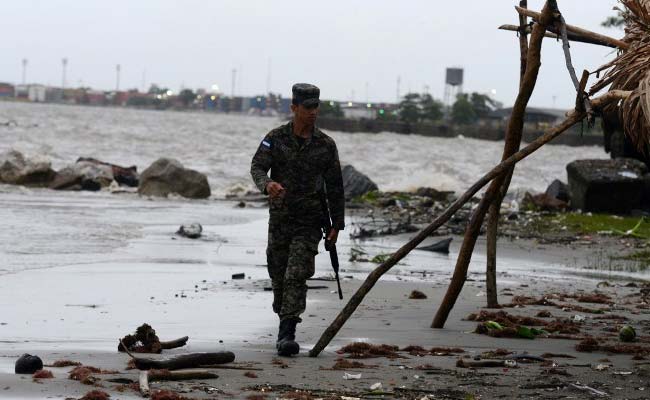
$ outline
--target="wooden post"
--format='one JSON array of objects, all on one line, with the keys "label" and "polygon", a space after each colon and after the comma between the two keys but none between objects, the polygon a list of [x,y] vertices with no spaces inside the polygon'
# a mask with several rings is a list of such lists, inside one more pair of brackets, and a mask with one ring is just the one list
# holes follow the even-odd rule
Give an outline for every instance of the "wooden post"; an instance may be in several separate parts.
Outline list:
[{"label": "wooden post", "polygon": [[[496,196],[489,208],[486,237],[486,296],[488,308],[499,308],[496,276],[496,263],[498,231],[498,226],[500,215],[500,207],[508,191],[512,176],[514,172],[514,166],[509,172],[499,192]],[[528,47],[527,22],[527,16],[519,14],[520,76],[519,87],[522,87],[527,67]],[[506,142],[510,141],[517,142],[515,147],[513,142],[512,149],[519,150],[521,142],[521,134],[517,137],[506,138]],[[527,8],[527,0],[520,0],[520,7]],[[507,154],[504,148],[502,159],[506,158],[512,154]]]},{"label": "wooden post", "polygon": [[[527,65],[525,74],[507,126],[503,157],[506,158],[517,151],[520,143],[523,129],[525,112],[529,100],[534,90],[541,63],[541,51],[542,43],[546,29],[554,20],[553,11],[557,9],[555,0],[547,0],[540,19],[534,26],[531,35],[529,47],[527,54]],[[453,276],[444,298],[432,322],[432,328],[443,328],[446,321],[464,285],[471,257],[486,214],[491,204],[498,196],[506,180],[507,174],[494,180],[485,193],[478,206],[473,213],[465,233],[464,240],[460,250]]]}]

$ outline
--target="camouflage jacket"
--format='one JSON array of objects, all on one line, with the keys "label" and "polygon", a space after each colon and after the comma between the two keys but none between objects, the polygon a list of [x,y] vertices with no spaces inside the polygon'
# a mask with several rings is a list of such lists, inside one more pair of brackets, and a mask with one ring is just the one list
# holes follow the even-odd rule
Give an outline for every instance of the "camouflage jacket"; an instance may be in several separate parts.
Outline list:
[{"label": "camouflage jacket", "polygon": [[[293,133],[293,121],[269,132],[261,143],[252,160],[251,167],[251,175],[257,187],[266,195],[266,185],[272,181],[280,183],[285,189],[285,194],[282,198],[270,199],[270,222],[294,222],[305,225],[318,226],[322,223],[321,193],[325,193],[329,206],[333,227],[340,230],[344,228],[344,214],[345,202],[341,169],[335,141],[316,127],[311,137],[301,146]],[[270,169],[270,179],[267,174]]]}]

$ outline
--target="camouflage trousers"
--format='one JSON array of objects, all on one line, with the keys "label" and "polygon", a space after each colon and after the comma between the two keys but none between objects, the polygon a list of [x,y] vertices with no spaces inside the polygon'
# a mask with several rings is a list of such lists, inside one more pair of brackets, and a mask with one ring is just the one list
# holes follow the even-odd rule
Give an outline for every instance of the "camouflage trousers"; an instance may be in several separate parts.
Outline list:
[{"label": "camouflage trousers", "polygon": [[315,272],[315,256],[318,252],[318,245],[322,234],[319,227],[303,226],[286,223],[273,222],[269,224],[267,255],[268,272],[271,279],[274,297],[273,304],[273,311],[279,315],[281,320],[288,319],[295,319],[301,322],[300,315],[306,310],[307,279],[312,277]]}]

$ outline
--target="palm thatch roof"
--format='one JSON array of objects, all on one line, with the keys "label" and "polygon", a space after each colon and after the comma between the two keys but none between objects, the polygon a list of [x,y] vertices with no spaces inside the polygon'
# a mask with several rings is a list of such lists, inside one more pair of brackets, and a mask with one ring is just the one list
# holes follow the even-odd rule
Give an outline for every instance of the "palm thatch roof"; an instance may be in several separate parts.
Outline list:
[{"label": "palm thatch roof", "polygon": [[622,13],[625,20],[625,36],[622,41],[630,44],[629,48],[622,50],[614,60],[598,69],[605,72],[603,76],[590,90],[590,94],[594,94],[611,84],[609,90],[626,90],[633,91],[632,95],[619,104],[611,104],[604,110],[605,130],[622,129],[625,134],[640,152],[647,154],[650,147],[650,0],[619,0],[623,6]]}]

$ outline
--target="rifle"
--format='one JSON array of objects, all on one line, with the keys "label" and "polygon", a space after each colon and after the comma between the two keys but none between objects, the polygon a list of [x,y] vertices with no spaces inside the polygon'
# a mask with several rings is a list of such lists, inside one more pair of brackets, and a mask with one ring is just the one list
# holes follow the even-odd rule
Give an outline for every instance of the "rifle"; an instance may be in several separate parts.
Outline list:
[{"label": "rifle", "polygon": [[339,263],[336,245],[329,240],[328,241],[328,236],[332,228],[331,218],[325,194],[321,191],[320,199],[322,210],[322,228],[324,235],[325,250],[329,252],[332,266],[335,274],[335,278],[337,283],[339,299],[343,299],[339,275]]}]

